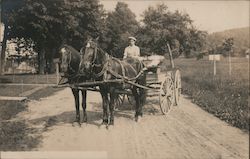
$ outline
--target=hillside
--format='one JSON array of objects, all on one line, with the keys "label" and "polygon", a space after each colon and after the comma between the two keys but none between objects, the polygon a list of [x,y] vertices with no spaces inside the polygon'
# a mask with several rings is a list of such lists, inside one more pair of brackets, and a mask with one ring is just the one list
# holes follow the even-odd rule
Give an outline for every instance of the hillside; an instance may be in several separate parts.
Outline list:
[{"label": "hillside", "polygon": [[211,46],[221,45],[224,39],[231,37],[235,38],[234,39],[234,45],[236,50],[244,50],[250,47],[250,45],[249,41],[250,37],[249,33],[250,27],[245,27],[243,28],[239,28],[227,30],[221,32],[217,32],[209,34],[208,39],[208,45]]}]

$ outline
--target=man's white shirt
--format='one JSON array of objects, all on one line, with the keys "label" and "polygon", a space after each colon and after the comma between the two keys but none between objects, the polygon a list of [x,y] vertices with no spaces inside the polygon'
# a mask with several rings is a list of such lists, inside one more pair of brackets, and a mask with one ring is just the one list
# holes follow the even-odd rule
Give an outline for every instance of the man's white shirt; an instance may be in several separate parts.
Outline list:
[{"label": "man's white shirt", "polygon": [[129,46],[125,48],[124,53],[124,58],[131,57],[133,58],[141,56],[140,55],[140,48],[138,46],[134,45],[135,46]]}]

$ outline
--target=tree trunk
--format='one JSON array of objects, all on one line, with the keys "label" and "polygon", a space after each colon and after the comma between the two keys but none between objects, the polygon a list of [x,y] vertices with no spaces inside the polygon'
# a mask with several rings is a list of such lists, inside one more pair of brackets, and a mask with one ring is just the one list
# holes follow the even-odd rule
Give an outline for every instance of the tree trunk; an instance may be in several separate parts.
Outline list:
[{"label": "tree trunk", "polygon": [[42,49],[38,49],[40,50],[38,54],[38,62],[39,74],[45,74],[46,59],[45,58],[45,49],[44,48],[40,48]]},{"label": "tree trunk", "polygon": [[4,34],[2,44],[1,52],[0,53],[1,56],[0,59],[1,57],[0,62],[0,74],[1,76],[4,72],[5,61],[5,57],[7,42],[7,29],[4,29]]},{"label": "tree trunk", "polygon": [[55,58],[56,50],[58,50],[54,47],[51,51],[51,55],[50,55],[48,60],[49,62],[49,73],[54,73],[55,71],[55,64],[53,62],[54,56]]},{"label": "tree trunk", "polygon": [[48,48],[48,50],[46,52],[46,57],[45,55],[46,59],[46,69],[48,73],[54,73],[55,71],[55,67],[56,67],[54,63],[53,64],[53,60],[55,56],[57,49],[55,45],[53,48]]}]

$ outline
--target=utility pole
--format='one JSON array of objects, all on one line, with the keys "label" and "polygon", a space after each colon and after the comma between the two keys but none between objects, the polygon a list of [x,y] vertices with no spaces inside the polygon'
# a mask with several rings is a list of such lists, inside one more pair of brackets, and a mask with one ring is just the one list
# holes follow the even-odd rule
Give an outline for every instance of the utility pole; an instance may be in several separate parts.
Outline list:
[{"label": "utility pole", "polygon": [[[216,74],[216,60],[215,59],[213,60],[214,66],[214,77]],[[215,57],[214,56],[214,58],[215,58]]]},{"label": "utility pole", "polygon": [[232,72],[231,59],[231,53],[233,50],[233,49],[229,51],[229,76],[231,77]]}]

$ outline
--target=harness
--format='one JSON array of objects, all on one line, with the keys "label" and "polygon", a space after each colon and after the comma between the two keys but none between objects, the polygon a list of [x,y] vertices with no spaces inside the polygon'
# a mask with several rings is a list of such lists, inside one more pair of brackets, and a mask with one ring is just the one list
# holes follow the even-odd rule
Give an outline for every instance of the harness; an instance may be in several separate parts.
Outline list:
[{"label": "harness", "polygon": [[[124,67],[125,62],[120,60],[121,59],[116,58],[111,56],[100,48],[95,47],[94,57],[92,63],[92,68],[97,67],[101,67],[103,65],[103,66],[102,70],[98,73],[92,75],[96,78],[100,78],[98,77],[104,76],[104,80],[108,79],[107,78],[107,75],[110,74],[115,77],[118,78],[123,79],[125,81],[130,81],[138,79],[143,73],[144,73],[145,69],[143,69],[138,73],[134,67],[129,63],[126,63],[127,67],[128,66],[137,74],[136,77],[130,78],[126,76],[125,65]],[[104,55],[106,58],[106,62],[104,64],[95,64],[95,63],[97,56],[98,50],[100,50],[100,53],[104,54]],[[112,61],[116,61],[120,66],[122,70],[122,75],[112,70],[111,66],[110,68],[111,62]],[[143,64],[144,63],[140,62],[141,68],[143,68]]]}]

